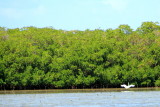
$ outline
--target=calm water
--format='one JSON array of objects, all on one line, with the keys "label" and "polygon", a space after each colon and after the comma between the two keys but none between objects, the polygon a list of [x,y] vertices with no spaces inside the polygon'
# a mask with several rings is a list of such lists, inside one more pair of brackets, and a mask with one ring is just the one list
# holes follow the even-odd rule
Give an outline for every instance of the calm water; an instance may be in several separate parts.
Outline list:
[{"label": "calm water", "polygon": [[160,107],[160,90],[153,90],[155,89],[149,90],[123,90],[121,89],[117,90],[113,89],[113,90],[102,89],[96,90],[52,90],[24,91],[0,91],[0,107],[47,107],[45,106],[54,107],[138,107],[136,106],[143,107]]}]

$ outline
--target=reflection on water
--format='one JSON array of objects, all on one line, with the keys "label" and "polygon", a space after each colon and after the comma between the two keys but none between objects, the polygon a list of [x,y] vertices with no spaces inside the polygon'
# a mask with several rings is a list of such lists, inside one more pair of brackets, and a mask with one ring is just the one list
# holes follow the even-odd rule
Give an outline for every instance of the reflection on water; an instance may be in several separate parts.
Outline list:
[{"label": "reflection on water", "polygon": [[160,107],[160,101],[159,96],[160,98],[160,93],[159,89],[150,89],[152,90],[147,89],[141,90],[143,89],[134,89],[130,90],[118,89],[101,89],[91,90],[87,89],[89,90],[49,90],[23,91],[8,91],[4,92],[0,91],[0,106],[12,106],[19,107],[24,106],[22,107],[35,106],[40,106],[44,107],[48,106],[55,107],[81,107],[104,107],[109,106],[107,107],[114,106],[123,107],[127,106],[132,107],[141,106],[145,107],[154,106]]}]

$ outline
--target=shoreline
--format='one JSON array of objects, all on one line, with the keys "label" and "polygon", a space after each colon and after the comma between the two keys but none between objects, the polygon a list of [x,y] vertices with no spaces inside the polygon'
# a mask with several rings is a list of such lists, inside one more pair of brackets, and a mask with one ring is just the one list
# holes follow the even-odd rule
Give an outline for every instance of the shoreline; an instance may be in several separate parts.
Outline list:
[{"label": "shoreline", "polygon": [[160,87],[142,87],[138,88],[131,88],[127,89],[123,88],[101,88],[85,89],[43,89],[27,90],[0,90],[0,94],[39,94],[54,93],[88,93],[92,92],[90,93],[99,92],[115,92],[130,91],[160,91]]}]

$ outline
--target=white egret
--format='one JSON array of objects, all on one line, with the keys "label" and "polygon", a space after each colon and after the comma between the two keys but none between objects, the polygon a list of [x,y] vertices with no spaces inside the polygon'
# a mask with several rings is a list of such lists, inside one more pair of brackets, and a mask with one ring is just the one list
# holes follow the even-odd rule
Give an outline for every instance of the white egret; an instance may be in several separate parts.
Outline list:
[{"label": "white egret", "polygon": [[124,84],[120,86],[123,87],[126,89],[133,87],[135,87],[135,85],[129,85],[129,81],[128,84],[128,86]]}]

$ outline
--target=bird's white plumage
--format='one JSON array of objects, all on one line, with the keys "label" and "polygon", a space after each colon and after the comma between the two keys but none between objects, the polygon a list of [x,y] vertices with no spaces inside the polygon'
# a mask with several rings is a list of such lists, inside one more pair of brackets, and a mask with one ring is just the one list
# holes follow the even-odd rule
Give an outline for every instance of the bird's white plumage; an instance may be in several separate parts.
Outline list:
[{"label": "bird's white plumage", "polygon": [[127,89],[133,87],[135,87],[135,85],[129,85],[129,82],[128,85],[123,84],[123,85],[120,86],[123,87]]}]

